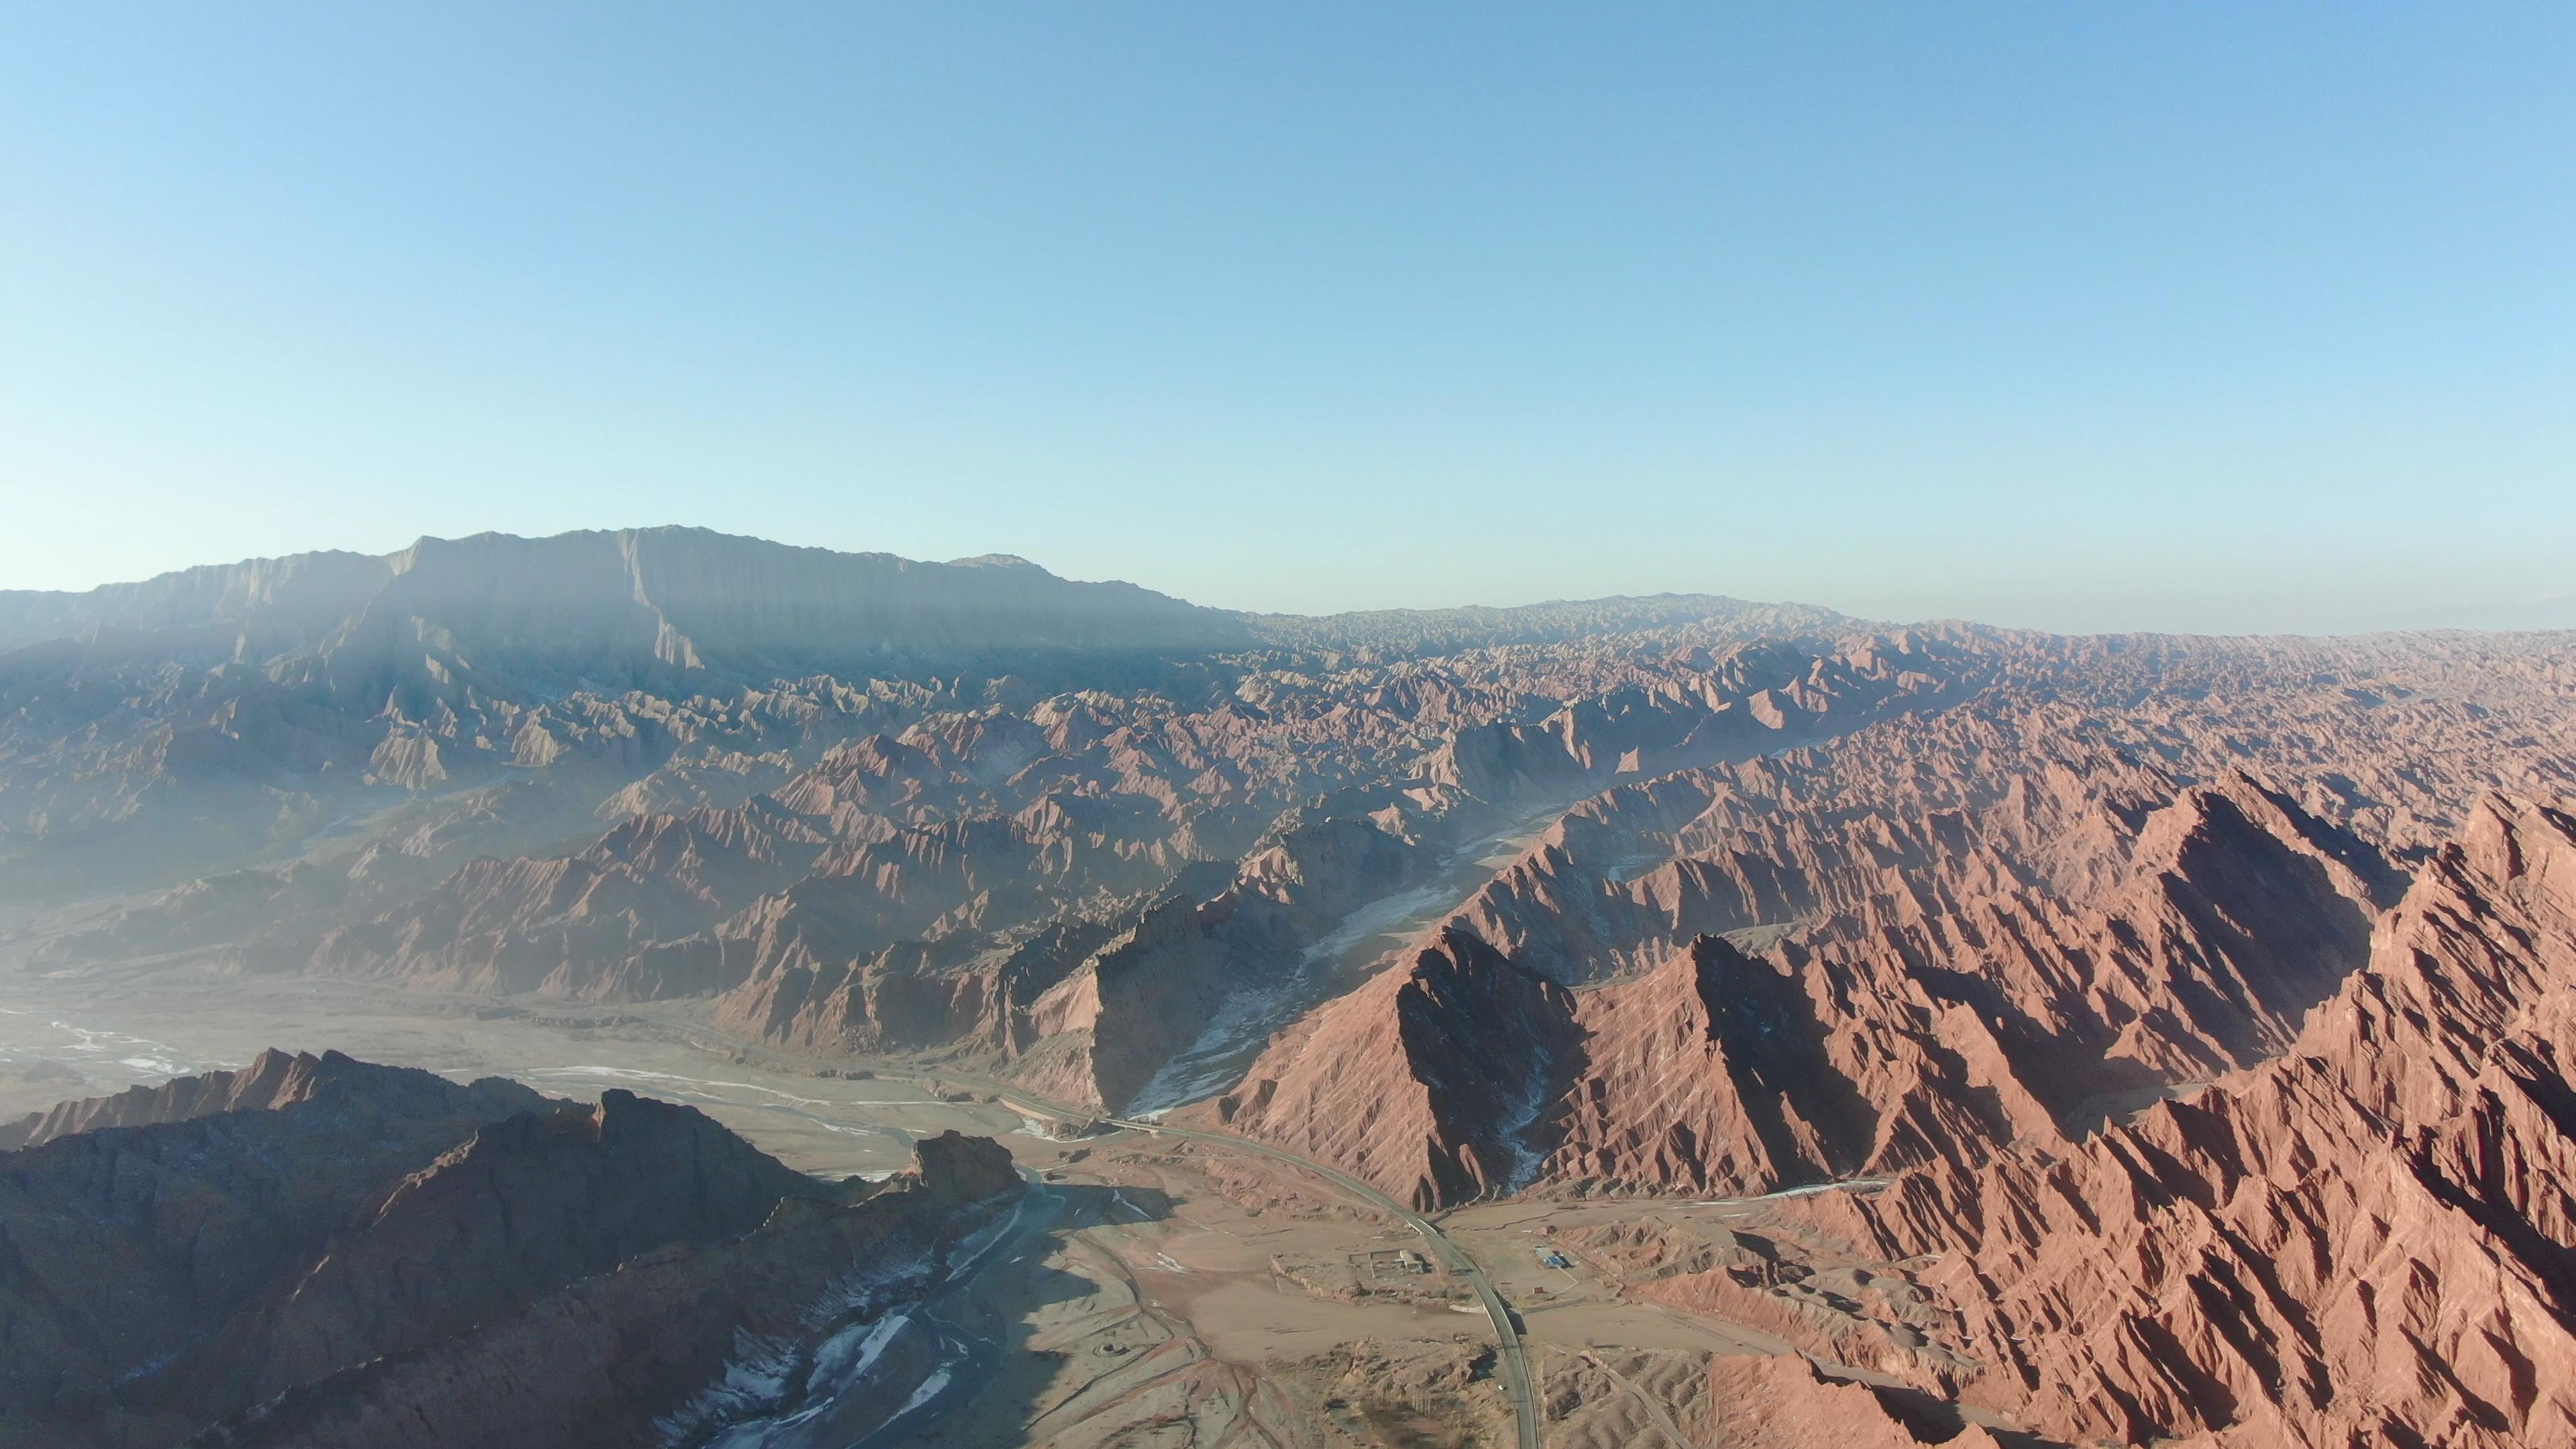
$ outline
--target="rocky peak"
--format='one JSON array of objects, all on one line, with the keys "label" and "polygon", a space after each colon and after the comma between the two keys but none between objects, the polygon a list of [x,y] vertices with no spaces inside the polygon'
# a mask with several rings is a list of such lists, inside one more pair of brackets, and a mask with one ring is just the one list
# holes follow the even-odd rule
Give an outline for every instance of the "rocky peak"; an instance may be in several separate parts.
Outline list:
[{"label": "rocky peak", "polygon": [[2567,1045],[2576,1033],[2576,821],[2559,807],[2490,796],[2377,927],[2369,962],[2316,1014],[2288,1054],[2109,1127],[2068,1155],[2008,1154],[1973,1172],[1939,1161],[1905,1172],[1882,1197],[1818,1207],[1893,1258],[1931,1263],[1920,1279],[1957,1315],[1949,1346],[1987,1371],[1966,1374],[1959,1395],[2053,1436],[2135,1442],[2210,1433],[2221,1445],[2383,1443],[2488,1446],[2576,1444],[2576,1224],[2562,1186],[2576,1177],[2576,1109],[2566,1089]]},{"label": "rocky peak", "polygon": [[270,1047],[242,1068],[181,1077],[153,1086],[138,1086],[113,1096],[70,1101],[0,1126],[0,1150],[33,1146],[70,1135],[108,1128],[179,1122],[221,1114],[277,1110],[318,1102],[412,1118],[441,1118],[460,1109],[502,1115],[539,1106],[545,1100],[532,1090],[499,1078],[486,1078],[462,1088],[429,1072],[359,1062],[336,1051],[291,1054]]},{"label": "rocky peak", "polygon": [[989,1137],[966,1136],[953,1129],[916,1141],[913,1176],[931,1195],[941,1201],[955,1203],[977,1202],[1016,1190],[1021,1185],[1008,1150]]}]

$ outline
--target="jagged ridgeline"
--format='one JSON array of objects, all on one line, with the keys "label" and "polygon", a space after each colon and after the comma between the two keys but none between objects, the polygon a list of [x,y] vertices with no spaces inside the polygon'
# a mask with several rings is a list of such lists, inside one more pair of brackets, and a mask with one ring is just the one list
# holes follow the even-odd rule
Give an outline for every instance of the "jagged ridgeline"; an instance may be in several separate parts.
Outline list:
[{"label": "jagged ridgeline", "polygon": [[[1880,624],[1713,596],[1323,618],[1251,616],[1003,560],[921,564],[672,530],[431,542],[388,558],[317,554],[77,595],[0,597],[0,888],[13,902],[7,959],[66,992],[179,979],[250,1000],[333,996],[553,1030],[610,1058],[619,1039],[687,1042],[750,1072],[943,1074],[1006,1124],[1009,1102],[1068,1121],[1160,1114],[1194,1171],[1285,1160],[1359,1200],[1567,1227],[1546,1290],[1595,1294],[1600,1311],[1679,1313],[1747,1351],[1801,1354],[1748,1369],[1730,1356],[1647,1360],[1565,1355],[1547,1371],[1568,1442],[1770,1442],[1776,1424],[1856,1425],[1852,1442],[2576,1443],[2566,1378],[2568,800],[2576,796],[2576,638],[2427,632],[2337,639],[2094,637]],[[1008,1164],[861,1199],[802,1179],[685,1109],[264,1057],[250,1068],[71,1103],[0,1129],[19,1169],[11,1390],[47,1423],[128,1415],[140,1442],[415,1443],[411,1409],[441,1375],[473,1375],[513,1414],[558,1412],[534,1324],[614,1324],[708,1292],[751,1339],[681,1328],[652,1360],[648,1424],[665,1443],[700,1443],[737,1411],[789,1419],[809,1335],[852,1332],[875,1269],[834,1271],[858,1299],[794,1299],[794,1255],[886,1264],[882,1282],[918,1284],[944,1243],[904,1202],[1007,1195]],[[586,1224],[552,1239],[483,1215],[484,1189]],[[1052,1141],[1117,1191],[1156,1177]],[[434,1285],[401,1266],[478,1243]]]},{"label": "jagged ridgeline", "polygon": [[[928,565],[675,530],[425,542],[389,559],[315,554],[78,594],[0,598],[10,638],[55,631],[0,658],[15,710],[0,720],[0,881],[25,901],[118,895],[30,932],[22,953],[49,968],[144,960],[586,1002],[695,1001],[729,1035],[812,1056],[936,1054],[1094,1109],[1167,1108],[1229,1092],[1235,1129],[1302,1143],[1426,1203],[1539,1182],[1752,1191],[2079,1130],[2109,1103],[2260,1060],[2353,965],[2371,916],[2490,786],[2548,796],[2572,779],[2562,638],[2431,634],[2346,640],[2074,639],[1961,625],[1887,629],[1818,610],[1694,596],[1294,620],[1210,611],[1125,585],[1072,584],[1014,559]],[[1329,1051],[1254,1063],[1256,1047],[1299,1022],[1401,1080],[1317,1076]],[[1705,1023],[1688,1066],[1654,1030],[1681,1018]],[[1703,1091],[1653,1103],[1622,1094],[1680,1073]],[[1411,969],[1441,973],[1424,1009],[1402,987]]]},{"label": "jagged ridgeline", "polygon": [[[0,894],[22,899],[191,874],[360,835],[375,815],[407,801],[484,787],[474,848],[556,838],[616,789],[668,772],[624,801],[630,808],[741,798],[812,763],[827,746],[959,713],[1023,719],[1042,700],[1103,692],[1130,707],[1194,713],[1223,708],[1272,663],[1299,679],[1315,659],[1407,657],[1475,642],[1561,640],[1602,630],[1723,621],[1731,638],[1831,625],[1825,612],[1673,598],[1479,613],[1474,619],[1365,615],[1334,621],[1258,618],[1197,606],[1126,583],[1077,583],[1005,555],[932,563],[668,528],[422,541],[391,556],[319,553],[200,568],[81,593],[0,592]],[[1003,776],[1018,767],[988,748],[975,768]],[[1490,719],[1520,702],[1487,700],[1470,708]]]},{"label": "jagged ridgeline", "polygon": [[[722,1388],[747,1341],[788,1352],[857,1320],[880,1321],[938,1279],[950,1248],[988,1222],[1019,1188],[1007,1155],[989,1139],[925,1138],[914,1170],[885,1183],[823,1183],[782,1166],[694,1109],[611,1089],[595,1103],[561,1103],[504,1080],[459,1084],[412,1069],[269,1051],[247,1066],[61,1107],[12,1127],[20,1147],[0,1157],[0,1348],[0,1440],[29,1449],[108,1445],[634,1445]],[[880,1389],[890,1416],[913,1389],[899,1382]]]}]

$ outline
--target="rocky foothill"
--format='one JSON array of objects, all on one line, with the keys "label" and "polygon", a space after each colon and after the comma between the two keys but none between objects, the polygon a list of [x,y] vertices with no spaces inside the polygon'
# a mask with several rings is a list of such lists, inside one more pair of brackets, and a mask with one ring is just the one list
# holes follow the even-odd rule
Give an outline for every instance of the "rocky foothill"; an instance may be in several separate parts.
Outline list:
[{"label": "rocky foothill", "polygon": [[592,1105],[557,1102],[497,1079],[462,1085],[409,1069],[269,1051],[247,1067],[55,1109],[0,1158],[0,1439],[32,1449],[83,1446],[539,1443],[632,1445],[722,1375],[745,1334],[782,1333],[813,1318],[879,1311],[935,1274],[941,1254],[1018,1187],[1006,1153],[987,1139],[927,1138],[916,1170],[885,1185],[825,1184],[783,1167],[695,1110],[611,1090]]}]

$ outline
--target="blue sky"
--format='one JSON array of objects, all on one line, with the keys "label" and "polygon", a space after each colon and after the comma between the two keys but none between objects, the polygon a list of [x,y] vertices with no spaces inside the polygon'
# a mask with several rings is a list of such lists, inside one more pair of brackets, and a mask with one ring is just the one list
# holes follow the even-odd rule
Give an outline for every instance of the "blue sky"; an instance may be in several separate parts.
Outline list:
[{"label": "blue sky", "polygon": [[16,6],[0,39],[0,587],[79,587],[187,564],[320,547],[392,550],[418,535],[674,522],[921,558],[1015,551],[1075,577],[1125,577],[1216,605],[1311,610],[1685,590],[1803,599],[1888,618],[1959,616],[2059,628],[2300,629],[2576,621],[2576,6],[2088,4],[1649,6]]}]

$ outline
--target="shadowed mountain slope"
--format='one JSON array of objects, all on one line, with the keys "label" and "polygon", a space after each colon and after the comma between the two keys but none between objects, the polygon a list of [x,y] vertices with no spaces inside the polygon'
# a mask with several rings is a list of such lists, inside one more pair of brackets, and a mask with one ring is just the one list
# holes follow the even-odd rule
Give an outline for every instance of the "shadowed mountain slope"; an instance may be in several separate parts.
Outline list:
[{"label": "shadowed mountain slope", "polygon": [[[1016,1188],[1006,1155],[981,1139],[924,1142],[920,1172],[890,1188],[827,1185],[787,1169],[695,1110],[609,1090],[594,1107],[550,1102],[510,1082],[458,1085],[410,1069],[268,1052],[249,1067],[43,1114],[50,1139],[0,1155],[0,1441],[30,1449],[167,1446],[227,1420],[276,1426],[273,1401],[336,1414],[362,1403],[413,1424],[483,1403],[433,1379],[386,1401],[385,1366],[487,1358],[505,1341],[519,1410],[597,1425],[545,1443],[625,1443],[719,1376],[745,1330],[858,1311],[873,1301],[848,1291],[854,1275],[890,1285],[915,1280],[977,1216],[964,1208]],[[525,1313],[561,1319],[567,1292],[583,1300],[552,1352],[531,1352],[519,1331]],[[448,1443],[498,1442],[520,1431],[498,1416]],[[370,1385],[362,1401],[338,1387],[354,1374]],[[612,1393],[641,1369],[653,1386]]]}]

